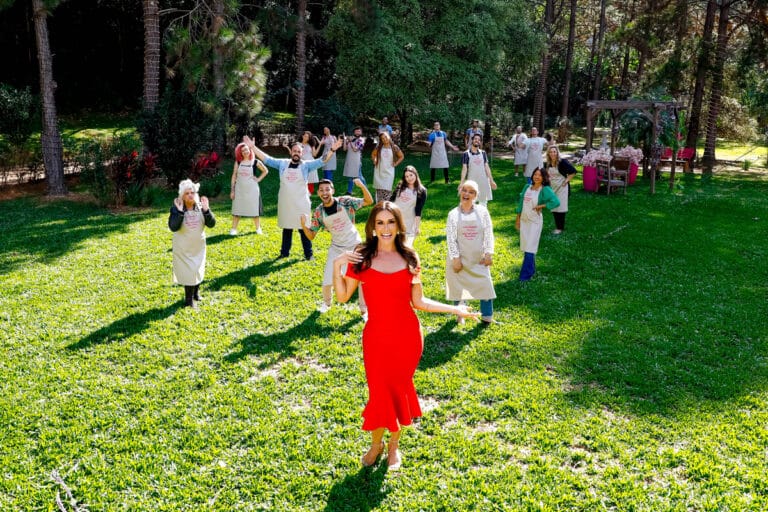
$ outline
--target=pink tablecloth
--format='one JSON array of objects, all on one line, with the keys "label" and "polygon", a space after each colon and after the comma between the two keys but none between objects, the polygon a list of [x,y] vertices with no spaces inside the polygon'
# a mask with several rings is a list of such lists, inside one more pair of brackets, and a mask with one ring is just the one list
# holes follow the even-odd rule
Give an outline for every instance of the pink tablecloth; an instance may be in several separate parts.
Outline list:
[{"label": "pink tablecloth", "polygon": [[638,164],[634,163],[630,163],[628,184],[632,185],[635,181],[638,173]]},{"label": "pink tablecloth", "polygon": [[583,188],[586,191],[593,192],[597,192],[598,188],[597,173],[597,167],[585,166],[584,165],[582,174]]}]

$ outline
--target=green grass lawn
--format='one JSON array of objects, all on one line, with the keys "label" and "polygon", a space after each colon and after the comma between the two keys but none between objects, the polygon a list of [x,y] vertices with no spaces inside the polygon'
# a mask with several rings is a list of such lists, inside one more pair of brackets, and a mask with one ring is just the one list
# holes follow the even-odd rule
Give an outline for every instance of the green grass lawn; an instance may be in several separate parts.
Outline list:
[{"label": "green grass lawn", "polygon": [[[384,465],[362,470],[359,460],[370,438],[359,429],[366,393],[360,338],[363,325],[355,304],[336,305],[325,316],[316,313],[328,234],[316,237],[317,261],[304,262],[296,234],[291,259],[276,261],[281,236],[276,224],[277,173],[273,170],[263,183],[265,236],[254,236],[251,222],[244,218],[240,236],[230,238],[230,201],[223,196],[212,201],[218,224],[208,231],[208,263],[200,311],[181,308],[182,290],[171,286],[171,234],[166,227],[168,208],[115,213],[80,202],[28,198],[2,202],[0,261],[0,510],[55,510],[57,493],[67,503],[66,491],[51,478],[56,470],[78,502],[92,510],[307,510],[348,511],[479,510],[761,511],[768,509],[768,355],[767,266],[768,178],[754,173],[681,176],[681,187],[650,196],[642,179],[624,195],[588,195],[576,181],[564,235],[552,236],[552,216],[547,215],[534,281],[516,281],[521,259],[513,212],[522,181],[513,177],[509,163],[497,160],[492,163],[499,188],[490,207],[496,234],[496,324],[485,329],[441,315],[421,314],[426,349],[415,379],[425,416],[402,436],[404,463],[400,473],[387,473]],[[448,210],[457,204],[455,183],[430,185],[421,238],[416,240],[427,296],[444,299],[444,224]],[[427,176],[428,156],[412,156],[409,161]]]}]

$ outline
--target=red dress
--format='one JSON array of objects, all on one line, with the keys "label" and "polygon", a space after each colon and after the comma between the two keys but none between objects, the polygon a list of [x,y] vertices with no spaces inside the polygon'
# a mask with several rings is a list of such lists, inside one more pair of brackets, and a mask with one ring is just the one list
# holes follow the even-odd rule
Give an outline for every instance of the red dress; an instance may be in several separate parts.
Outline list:
[{"label": "red dress", "polygon": [[349,265],[346,275],[361,282],[368,310],[369,317],[363,331],[363,356],[369,395],[368,402],[363,412],[363,430],[371,431],[383,427],[392,432],[398,431],[400,425],[410,425],[413,419],[422,415],[412,378],[422,355],[423,343],[421,326],[411,304],[411,286],[415,276],[407,268],[393,273],[385,273],[369,268],[358,273]]}]

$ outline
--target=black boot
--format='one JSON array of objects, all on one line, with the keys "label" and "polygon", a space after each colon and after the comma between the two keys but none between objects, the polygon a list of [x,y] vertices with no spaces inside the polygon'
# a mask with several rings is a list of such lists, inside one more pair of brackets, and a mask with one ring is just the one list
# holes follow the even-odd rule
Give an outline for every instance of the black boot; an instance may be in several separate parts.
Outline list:
[{"label": "black boot", "polygon": [[194,301],[200,301],[199,291],[200,285],[198,284],[199,285],[195,285],[194,288],[193,297]]},{"label": "black boot", "polygon": [[185,304],[184,302],[185,307],[191,307],[196,310],[196,305],[194,302],[194,286],[184,286],[185,292]]}]

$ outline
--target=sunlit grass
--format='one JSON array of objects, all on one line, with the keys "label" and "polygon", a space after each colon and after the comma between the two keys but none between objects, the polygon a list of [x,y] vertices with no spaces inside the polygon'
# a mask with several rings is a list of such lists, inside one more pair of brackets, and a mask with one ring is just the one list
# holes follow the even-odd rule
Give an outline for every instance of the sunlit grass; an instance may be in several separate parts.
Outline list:
[{"label": "sunlit grass", "polygon": [[[768,429],[768,328],[765,224],[768,220],[768,179],[761,175],[681,176],[682,188],[650,196],[642,179],[624,195],[589,195],[575,182],[565,234],[556,237],[548,214],[537,260],[538,277],[523,285],[516,280],[521,260],[513,211],[522,183],[505,160],[491,162],[499,188],[490,207],[496,234],[496,325],[484,329],[470,324],[460,327],[448,316],[420,314],[425,332],[425,352],[415,379],[426,415],[403,436],[404,466],[398,475],[358,466],[368,438],[359,430],[366,393],[360,342],[362,326],[355,304],[337,305],[326,315],[316,313],[328,234],[316,237],[317,262],[304,262],[296,234],[291,259],[276,261],[281,237],[276,222],[277,172],[263,181],[265,236],[254,236],[251,223],[241,222],[241,236],[229,237],[230,203],[225,194],[212,202],[219,223],[208,232],[208,263],[199,312],[180,308],[182,292],[171,285],[167,208],[118,214],[83,203],[29,199],[2,202],[0,259],[0,468],[0,510],[53,510],[60,487],[50,477],[58,470],[78,501],[93,510],[759,510],[768,509]],[[426,294],[444,299],[445,217],[456,202],[456,166],[452,185],[431,184],[417,249],[422,258]],[[428,182],[428,156],[408,157]],[[337,192],[347,188],[339,175]]]}]

